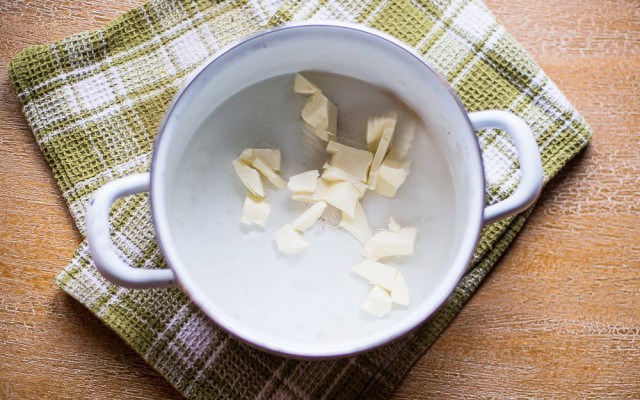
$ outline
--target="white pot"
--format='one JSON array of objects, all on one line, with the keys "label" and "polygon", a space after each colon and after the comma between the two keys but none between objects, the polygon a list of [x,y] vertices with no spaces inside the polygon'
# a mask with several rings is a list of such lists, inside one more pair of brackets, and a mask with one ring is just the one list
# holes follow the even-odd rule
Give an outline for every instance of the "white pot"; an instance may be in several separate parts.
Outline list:
[{"label": "white pot", "polygon": [[[283,355],[307,358],[339,357],[374,348],[410,331],[433,315],[452,292],[467,269],[483,225],[516,214],[534,203],[542,186],[542,169],[538,148],[528,126],[513,114],[496,110],[467,113],[447,82],[409,48],[390,36],[361,26],[326,23],[310,23],[287,26],[261,33],[219,52],[207,65],[200,69],[176,96],[159,131],[150,173],[126,177],[109,183],[97,191],[87,210],[87,234],[95,265],[108,280],[123,287],[138,288],[180,286],[200,309],[233,335],[261,349]],[[373,229],[382,227],[390,215],[403,225],[416,226],[419,232],[415,255],[396,262],[408,281],[412,299],[409,307],[396,307],[385,318],[375,319],[359,309],[370,285],[349,273],[351,266],[360,262],[360,244],[329,218],[304,235],[311,244],[307,251],[291,257],[279,254],[273,243],[273,232],[300,213],[306,206],[289,200],[289,193],[268,191],[273,210],[266,231],[250,231],[239,224],[245,190],[237,178],[230,163],[246,147],[269,147],[282,149],[284,178],[307,169],[299,113],[305,97],[292,93],[292,76],[299,71],[324,71],[368,82],[403,100],[423,121],[427,132],[418,132],[411,150],[412,172],[394,200],[371,194],[362,201]],[[114,252],[109,232],[108,212],[115,198],[149,190],[155,234],[170,269],[140,269],[127,266]],[[485,207],[485,181],[480,147],[475,132],[487,128],[498,128],[508,132],[516,147],[521,168],[521,182],[510,198]],[[357,113],[359,101],[348,88],[335,87],[325,93],[338,104],[340,116]],[[281,76],[290,76],[286,87],[251,92],[251,97],[242,91]]]}]

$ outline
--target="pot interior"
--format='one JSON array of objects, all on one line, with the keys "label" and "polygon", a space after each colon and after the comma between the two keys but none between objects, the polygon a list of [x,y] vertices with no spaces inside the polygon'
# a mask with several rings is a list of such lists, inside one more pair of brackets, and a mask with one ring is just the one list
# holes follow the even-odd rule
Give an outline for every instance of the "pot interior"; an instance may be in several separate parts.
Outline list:
[{"label": "pot interior", "polygon": [[[379,345],[411,329],[431,315],[448,296],[466,268],[477,239],[484,200],[481,163],[478,146],[465,113],[446,85],[419,60],[395,43],[371,33],[344,26],[311,25],[290,27],[262,34],[225,52],[199,73],[173,105],[157,145],[152,168],[152,202],[154,221],[162,249],[186,293],[213,319],[236,336],[263,349],[301,357],[329,357],[349,354]],[[266,229],[250,229],[239,223],[246,190],[234,172],[231,162],[244,148],[276,148],[282,150],[282,177],[286,178],[309,169],[320,169],[328,156],[305,145],[300,112],[308,96],[293,93],[293,75],[299,71],[316,83],[338,108],[338,136],[342,142],[363,148],[367,117],[398,111],[398,129],[416,120],[416,135],[408,157],[412,161],[410,175],[393,200],[369,191],[361,201],[373,231],[386,227],[390,216],[404,226],[415,226],[419,230],[414,255],[388,261],[404,274],[412,296],[409,307],[394,306],[390,314],[379,319],[366,314],[360,307],[371,285],[351,273],[350,268],[364,260],[360,255],[362,244],[338,226],[339,212],[327,212],[304,236],[311,246],[297,255],[279,254],[274,241],[274,232],[300,215],[310,205],[292,200],[289,190],[279,191],[265,182],[272,211]]]}]

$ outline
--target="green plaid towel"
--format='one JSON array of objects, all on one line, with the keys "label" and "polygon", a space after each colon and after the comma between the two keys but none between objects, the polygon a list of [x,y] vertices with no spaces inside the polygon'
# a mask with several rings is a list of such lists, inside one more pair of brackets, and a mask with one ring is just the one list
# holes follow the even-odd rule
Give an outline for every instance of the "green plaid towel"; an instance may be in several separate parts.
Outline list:
[{"label": "green plaid towel", "polygon": [[[99,31],[78,34],[51,45],[28,48],[12,61],[9,73],[25,115],[65,197],[80,231],[84,233],[84,210],[89,197],[100,186],[119,177],[148,170],[155,134],[166,107],[187,76],[220,48],[251,33],[286,22],[317,18],[359,22],[390,33],[409,44],[451,82],[469,111],[507,108],[524,118],[534,130],[542,155],[546,182],[589,142],[591,130],[544,73],[494,18],[480,0],[329,1],[315,2],[265,0],[258,1],[154,0],[127,13]],[[388,398],[414,362],[424,353],[457,314],[512,241],[524,222],[528,213],[486,227],[468,273],[437,315],[407,336],[381,348],[346,359],[317,362],[291,360],[263,353],[240,343],[215,326],[177,289],[129,290],[110,285],[95,271],[85,240],[56,281],[61,288],[89,308],[188,398]],[[118,201],[112,213],[113,235],[121,256],[133,265],[144,268],[165,267],[152,231],[147,195],[140,195]],[[487,169],[488,201],[492,203],[509,195],[519,180],[518,162],[509,139],[499,131],[490,130],[478,133]]]}]

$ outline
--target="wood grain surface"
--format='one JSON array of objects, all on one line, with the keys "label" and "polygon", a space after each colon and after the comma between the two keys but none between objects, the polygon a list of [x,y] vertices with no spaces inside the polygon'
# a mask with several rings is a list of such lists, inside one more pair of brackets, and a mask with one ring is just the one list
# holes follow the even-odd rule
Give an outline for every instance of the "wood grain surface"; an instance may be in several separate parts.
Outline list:
[{"label": "wood grain surface", "polygon": [[[437,342],[413,368],[395,394],[396,399],[519,397],[548,398],[640,398],[640,133],[640,3],[636,0],[597,1],[593,0],[486,0],[492,12],[534,57],[588,121],[596,133],[589,147],[546,187],[537,208],[517,240],[467,306]],[[180,399],[180,394],[88,311],[53,285],[53,278],[67,263],[80,240],[61,195],[21,113],[7,77],[8,60],[20,50],[30,45],[52,42],[79,31],[98,28],[144,0],[2,0],[0,10],[0,399]]]}]

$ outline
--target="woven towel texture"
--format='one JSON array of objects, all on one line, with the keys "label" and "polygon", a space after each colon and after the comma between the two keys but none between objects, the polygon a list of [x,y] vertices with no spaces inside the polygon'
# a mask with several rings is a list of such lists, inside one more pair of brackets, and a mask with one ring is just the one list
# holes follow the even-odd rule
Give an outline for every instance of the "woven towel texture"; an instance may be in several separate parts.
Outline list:
[{"label": "woven towel texture", "polygon": [[[509,36],[480,0],[344,1],[307,2],[266,0],[258,1],[153,0],[143,6],[128,12],[99,31],[78,34],[54,44],[32,47],[19,54],[10,64],[10,77],[36,139],[55,176],[80,231],[84,233],[84,212],[88,199],[97,188],[113,179],[148,170],[155,134],[169,102],[191,72],[222,47],[249,34],[287,22],[317,18],[359,22],[387,32],[410,44],[452,84],[468,110],[503,109],[515,112],[531,125],[541,150],[546,182],[586,145],[591,135],[589,127],[524,50]],[[98,316],[187,397],[196,399],[227,398],[388,398],[415,361],[424,353],[460,310],[514,238],[526,219],[527,212],[485,228],[467,275],[437,315],[409,335],[374,351],[341,360],[314,362],[285,359],[255,350],[226,335],[198,310],[179,289],[129,290],[115,287],[104,280],[92,264],[86,241],[80,245],[68,266],[58,275],[57,284]],[[147,195],[139,195],[117,201],[112,212],[113,238],[121,256],[134,266],[146,268],[165,267],[154,238]],[[507,197],[519,181],[518,161],[511,142],[501,131],[489,130],[478,133],[487,172],[488,203]]]}]

